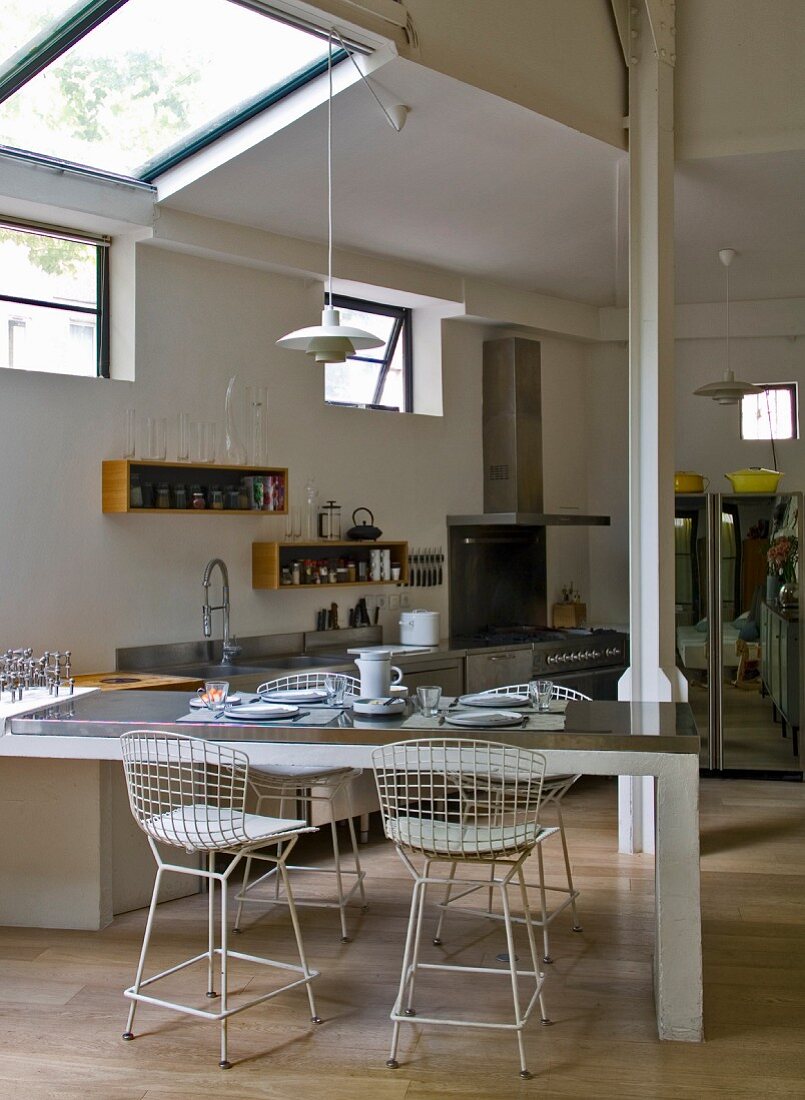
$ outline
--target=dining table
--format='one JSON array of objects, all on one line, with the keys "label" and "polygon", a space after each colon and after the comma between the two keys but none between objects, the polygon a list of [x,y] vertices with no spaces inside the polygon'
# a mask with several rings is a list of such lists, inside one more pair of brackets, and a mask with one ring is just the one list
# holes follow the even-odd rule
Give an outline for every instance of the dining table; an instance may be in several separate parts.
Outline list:
[{"label": "dining table", "polygon": [[437,716],[425,718],[409,700],[393,713],[359,714],[351,707],[301,706],[295,714],[268,721],[231,709],[222,719],[203,708],[191,708],[187,692],[132,691],[63,698],[30,713],[9,719],[0,742],[0,756],[54,760],[121,761],[120,734],[135,728],[183,734],[226,743],[245,752],[252,764],[339,765],[371,769],[373,749],[385,744],[424,737],[471,738],[538,750],[546,757],[548,774],[586,774],[608,776],[651,776],[655,777],[654,930],[653,978],[657,1029],[660,1039],[698,1042],[704,1038],[699,853],[699,735],[688,703],[660,702],[572,701],[547,716],[522,712],[522,719],[499,727],[453,725],[453,717],[470,709],[443,698]]}]

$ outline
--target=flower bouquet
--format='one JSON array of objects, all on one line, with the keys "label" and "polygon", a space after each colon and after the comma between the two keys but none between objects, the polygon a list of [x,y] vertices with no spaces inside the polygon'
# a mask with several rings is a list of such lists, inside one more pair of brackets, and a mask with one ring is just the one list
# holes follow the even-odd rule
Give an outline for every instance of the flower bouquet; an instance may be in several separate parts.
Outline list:
[{"label": "flower bouquet", "polygon": [[772,542],[767,553],[768,572],[770,576],[779,577],[784,584],[796,581],[797,577],[798,549],[798,540],[794,537],[783,536]]}]

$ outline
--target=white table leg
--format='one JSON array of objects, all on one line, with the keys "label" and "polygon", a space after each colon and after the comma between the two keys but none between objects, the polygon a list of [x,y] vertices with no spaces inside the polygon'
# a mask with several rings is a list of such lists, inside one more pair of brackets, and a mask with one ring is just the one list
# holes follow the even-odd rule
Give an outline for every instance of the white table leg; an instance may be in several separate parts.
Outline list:
[{"label": "white table leg", "polygon": [[697,757],[692,755],[670,755],[663,759],[661,771],[656,785],[655,860],[655,930],[654,986],[658,1029],[660,1039],[696,1042],[703,1040],[703,1012],[699,848],[699,765]]},{"label": "white table leg", "polygon": [[360,843],[368,843],[369,835],[369,813],[361,815],[359,821]]}]

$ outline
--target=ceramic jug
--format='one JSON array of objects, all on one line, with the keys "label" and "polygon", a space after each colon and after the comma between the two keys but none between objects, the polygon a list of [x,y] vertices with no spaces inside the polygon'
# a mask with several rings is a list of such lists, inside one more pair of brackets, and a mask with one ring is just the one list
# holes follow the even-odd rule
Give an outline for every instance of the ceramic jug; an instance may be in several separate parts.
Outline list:
[{"label": "ceramic jug", "polygon": [[[355,661],[360,673],[360,684],[361,696],[367,698],[388,697],[392,683],[398,684],[402,679],[403,673],[397,666],[392,666],[390,653],[363,651]],[[395,679],[392,681],[392,672]]]}]

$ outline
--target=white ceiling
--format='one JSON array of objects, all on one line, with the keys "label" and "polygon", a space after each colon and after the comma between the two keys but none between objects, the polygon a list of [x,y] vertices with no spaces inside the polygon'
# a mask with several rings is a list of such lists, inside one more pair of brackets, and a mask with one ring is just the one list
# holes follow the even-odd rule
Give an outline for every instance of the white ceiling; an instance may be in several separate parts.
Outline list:
[{"label": "white ceiling", "polygon": [[[396,59],[383,69],[375,84],[386,103],[405,102],[412,111],[400,135],[390,129],[366,88],[359,83],[338,96],[334,104],[334,232],[336,247],[395,257],[551,295],[605,306],[623,300],[625,271],[617,272],[617,238],[627,227],[618,225],[618,170],[626,154],[518,106],[407,61]],[[805,296],[805,152],[689,162],[678,165],[676,195],[677,253],[677,299],[682,302],[720,300],[724,292],[724,274],[716,256],[719,248],[734,247],[742,258],[731,271],[733,298]],[[322,107],[171,196],[166,206],[309,240],[326,239],[326,108]]]}]

